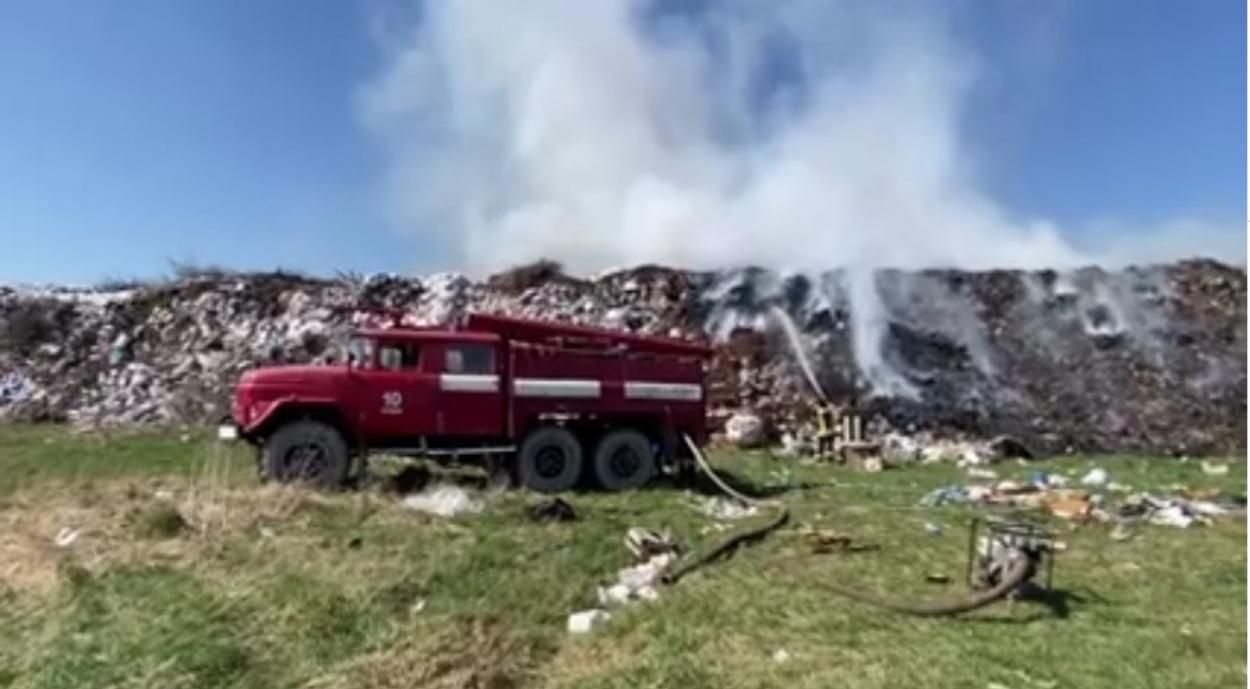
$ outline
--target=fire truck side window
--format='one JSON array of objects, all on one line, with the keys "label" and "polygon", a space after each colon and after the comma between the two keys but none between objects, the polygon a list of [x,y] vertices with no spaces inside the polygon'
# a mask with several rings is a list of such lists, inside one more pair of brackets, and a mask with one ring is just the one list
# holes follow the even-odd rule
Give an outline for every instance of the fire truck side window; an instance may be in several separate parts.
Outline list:
[{"label": "fire truck side window", "polygon": [[354,338],[349,342],[348,351],[348,362],[353,365],[365,369],[372,368],[374,364],[373,358],[374,344],[372,340],[365,338]]},{"label": "fire truck side window", "polygon": [[447,347],[445,359],[445,372],[455,374],[491,374],[495,372],[493,346],[478,344],[454,344]]},{"label": "fire truck side window", "polygon": [[409,343],[388,343],[382,345],[379,351],[379,361],[382,368],[387,370],[416,369],[419,362],[419,350],[416,344]]}]

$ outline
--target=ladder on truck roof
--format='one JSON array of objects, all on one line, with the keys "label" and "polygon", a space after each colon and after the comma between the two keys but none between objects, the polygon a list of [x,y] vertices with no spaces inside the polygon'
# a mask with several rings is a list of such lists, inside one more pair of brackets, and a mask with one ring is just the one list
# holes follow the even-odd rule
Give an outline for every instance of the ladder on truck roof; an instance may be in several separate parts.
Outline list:
[{"label": "ladder on truck roof", "polygon": [[701,344],[675,339],[637,335],[607,329],[561,323],[528,320],[495,315],[473,313],[465,318],[463,325],[466,329],[493,333],[511,340],[599,346],[607,348],[620,347],[632,352],[664,354],[710,358],[713,353],[712,349]]}]

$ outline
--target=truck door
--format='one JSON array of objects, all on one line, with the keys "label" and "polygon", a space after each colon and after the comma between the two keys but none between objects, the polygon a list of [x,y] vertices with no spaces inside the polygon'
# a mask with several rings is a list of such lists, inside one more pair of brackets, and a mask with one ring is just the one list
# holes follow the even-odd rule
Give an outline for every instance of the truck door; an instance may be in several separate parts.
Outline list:
[{"label": "truck door", "polygon": [[362,382],[357,408],[364,418],[364,427],[369,436],[386,438],[392,440],[411,439],[431,433],[433,429],[431,410],[437,375],[424,369],[421,343],[412,341],[383,339],[377,342],[376,364],[359,372]]},{"label": "truck door", "polygon": [[443,345],[439,362],[437,401],[434,413],[437,432],[444,435],[482,438],[503,436],[503,390],[499,368],[498,344],[489,342],[448,342]]}]

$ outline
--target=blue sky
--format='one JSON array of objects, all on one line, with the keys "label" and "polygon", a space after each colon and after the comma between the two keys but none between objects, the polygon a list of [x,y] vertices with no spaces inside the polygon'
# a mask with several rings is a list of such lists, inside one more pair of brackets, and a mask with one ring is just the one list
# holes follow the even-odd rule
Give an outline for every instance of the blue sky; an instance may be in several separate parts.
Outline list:
[{"label": "blue sky", "polygon": [[[0,281],[93,281],[163,273],[171,260],[249,268],[288,267],[314,272],[428,271],[445,267],[447,249],[401,231],[389,222],[382,196],[385,153],[360,123],[359,92],[383,67],[377,19],[394,8],[385,0],[362,3],[316,0],[166,2],[162,0],[7,0],[0,9]],[[1126,233],[1134,226],[1187,216],[1241,227],[1245,219],[1246,84],[1245,3],[1228,0],[1098,0],[1028,3],[1018,0],[964,2],[952,21],[954,34],[981,65],[962,125],[984,190],[1006,209],[1082,230],[1107,220]]]}]

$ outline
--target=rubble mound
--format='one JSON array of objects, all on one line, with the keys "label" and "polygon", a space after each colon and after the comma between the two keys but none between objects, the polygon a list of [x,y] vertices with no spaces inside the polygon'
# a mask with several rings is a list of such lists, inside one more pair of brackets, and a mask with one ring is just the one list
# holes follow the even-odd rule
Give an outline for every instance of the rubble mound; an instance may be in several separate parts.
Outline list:
[{"label": "rubble mound", "polygon": [[1091,451],[1208,454],[1243,450],[1246,433],[1246,278],[1244,269],[1205,260],[1113,271],[1094,268],[1069,271],[831,271],[821,274],[784,274],[756,268],[699,273],[648,265],[585,279],[566,276],[556,263],[541,262],[478,282],[453,273],[418,278],[389,275],[321,279],[286,273],[188,275],[172,281],[93,289],[0,287],[0,420],[110,425],[201,423],[224,417],[233,382],[249,367],[274,363],[338,362],[347,332],[377,316],[359,312],[361,306],[396,309],[410,325],[446,324],[465,312],[490,312],[709,341],[718,347],[713,369],[713,417],[721,419],[749,409],[774,437],[806,418],[812,394],[773,315],[778,307],[793,319],[822,388],[838,401],[852,401],[872,422],[908,433],[926,431],[982,437],[1012,436],[1037,452]]}]

